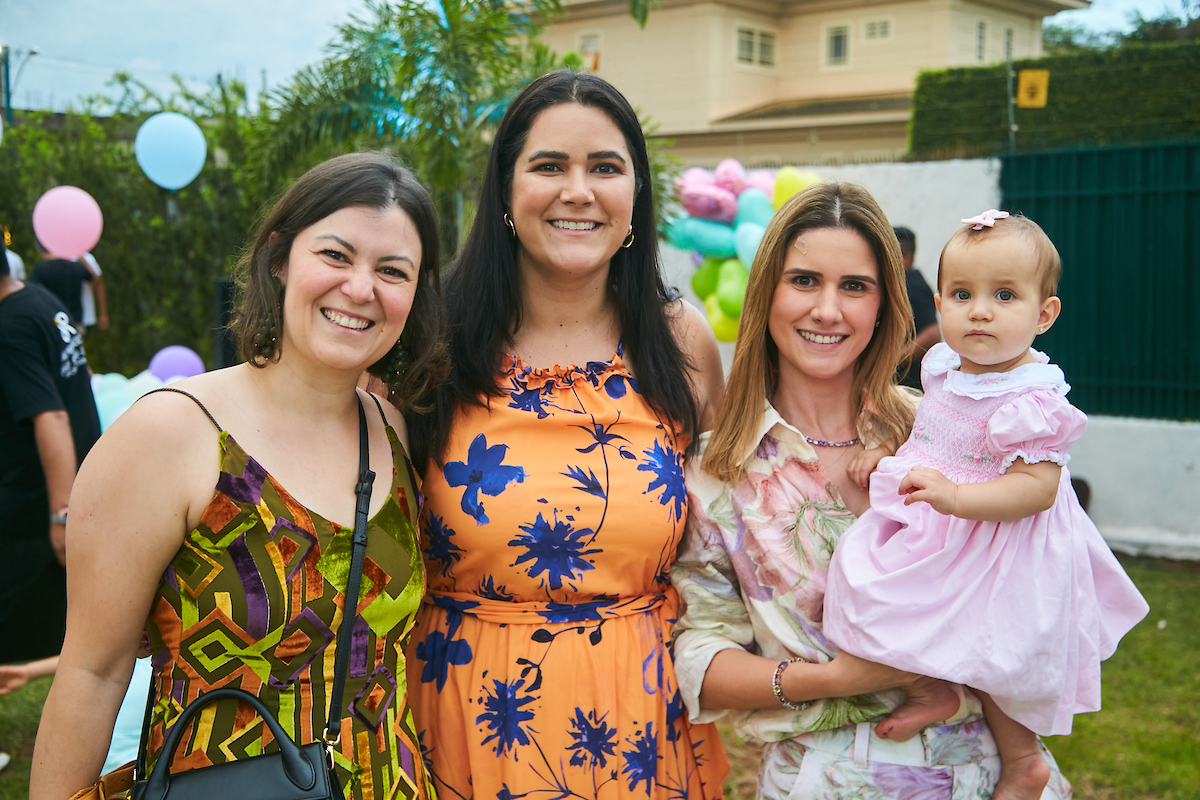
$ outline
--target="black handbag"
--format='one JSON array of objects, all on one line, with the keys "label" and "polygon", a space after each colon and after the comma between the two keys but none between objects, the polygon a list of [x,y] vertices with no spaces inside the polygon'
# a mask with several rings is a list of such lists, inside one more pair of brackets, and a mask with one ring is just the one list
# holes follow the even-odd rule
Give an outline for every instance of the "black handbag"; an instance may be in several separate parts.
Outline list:
[{"label": "black handbag", "polygon": [[[211,800],[215,798],[234,797],[250,800],[342,800],[343,794],[333,770],[333,750],[340,740],[342,700],[366,545],[366,528],[371,492],[375,475],[369,468],[369,445],[365,411],[359,398],[360,453],[352,552],[343,617],[339,629],[329,713],[322,741],[299,746],[290,739],[265,705],[256,697],[238,688],[224,687],[202,694],[187,706],[168,732],[154,769],[145,780],[134,780],[131,800]],[[169,765],[189,723],[205,706],[223,699],[241,701],[255,709],[272,732],[280,751],[171,774]],[[147,725],[143,726],[143,745],[139,753],[136,776],[144,776]]]}]

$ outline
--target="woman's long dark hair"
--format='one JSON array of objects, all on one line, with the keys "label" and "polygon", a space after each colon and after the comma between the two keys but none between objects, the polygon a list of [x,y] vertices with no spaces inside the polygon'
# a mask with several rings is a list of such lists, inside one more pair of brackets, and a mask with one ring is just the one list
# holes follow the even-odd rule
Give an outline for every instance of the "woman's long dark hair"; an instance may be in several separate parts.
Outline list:
[{"label": "woman's long dark hair", "polygon": [[409,418],[415,458],[421,470],[429,457],[441,462],[456,412],[466,405],[484,405],[488,397],[501,395],[497,373],[501,358],[522,322],[521,294],[517,265],[517,246],[502,218],[509,210],[515,164],[534,120],[544,109],[567,102],[603,110],[623,134],[632,159],[636,185],[632,222],[634,241],[628,249],[618,249],[609,265],[608,290],[617,310],[626,359],[637,375],[640,392],[656,412],[673,421],[681,433],[694,443],[699,433],[699,409],[688,378],[692,367],[674,335],[668,315],[668,300],[659,267],[649,160],[641,126],[629,102],[609,83],[589,73],[560,70],[536,79],[515,98],[502,119],[488,161],[474,222],[459,257],[450,265],[444,279],[451,371],[449,379],[436,392],[432,413]]}]

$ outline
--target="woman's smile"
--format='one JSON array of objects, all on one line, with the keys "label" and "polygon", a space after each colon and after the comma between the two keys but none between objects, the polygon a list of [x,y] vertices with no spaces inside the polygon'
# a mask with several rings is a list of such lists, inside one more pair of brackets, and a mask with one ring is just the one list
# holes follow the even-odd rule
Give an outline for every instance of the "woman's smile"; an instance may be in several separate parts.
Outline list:
[{"label": "woman's smile", "polygon": [[321,312],[330,322],[339,327],[358,331],[366,329],[374,324],[371,320],[349,313],[326,308],[322,308]]}]

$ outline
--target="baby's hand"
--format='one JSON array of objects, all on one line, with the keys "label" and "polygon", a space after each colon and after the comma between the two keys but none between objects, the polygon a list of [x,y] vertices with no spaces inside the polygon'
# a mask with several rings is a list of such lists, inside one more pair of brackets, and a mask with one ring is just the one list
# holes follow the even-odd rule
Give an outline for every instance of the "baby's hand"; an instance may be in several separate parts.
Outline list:
[{"label": "baby's hand", "polygon": [[847,467],[847,475],[857,486],[867,490],[870,476],[877,468],[882,458],[893,454],[882,447],[865,450],[857,454],[851,461]]},{"label": "baby's hand", "polygon": [[899,486],[899,494],[906,495],[905,506],[917,502],[927,502],[938,512],[947,515],[953,515],[957,502],[957,485],[937,470],[924,467],[916,467],[907,474]]}]

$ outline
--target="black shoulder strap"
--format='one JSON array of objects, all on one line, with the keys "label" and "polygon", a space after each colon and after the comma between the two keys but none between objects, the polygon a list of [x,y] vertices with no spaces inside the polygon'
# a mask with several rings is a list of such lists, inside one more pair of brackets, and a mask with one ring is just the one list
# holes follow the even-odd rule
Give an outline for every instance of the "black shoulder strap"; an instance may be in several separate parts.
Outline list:
[{"label": "black shoulder strap", "polygon": [[352,555],[343,608],[343,617],[339,628],[329,712],[324,736],[326,743],[335,744],[340,740],[341,716],[344,688],[354,624],[357,614],[357,604],[367,541],[366,530],[371,493],[375,475],[369,468],[369,441],[365,410],[359,397],[358,402],[360,437],[359,481],[356,485],[357,498],[354,531],[352,539]]},{"label": "black shoulder strap", "polygon": [[170,387],[162,387],[147,392],[143,397],[153,393],[162,392],[174,392],[185,396],[192,400],[205,414],[210,420],[219,432],[224,432],[222,428],[205,406],[193,395],[185,391]]}]

